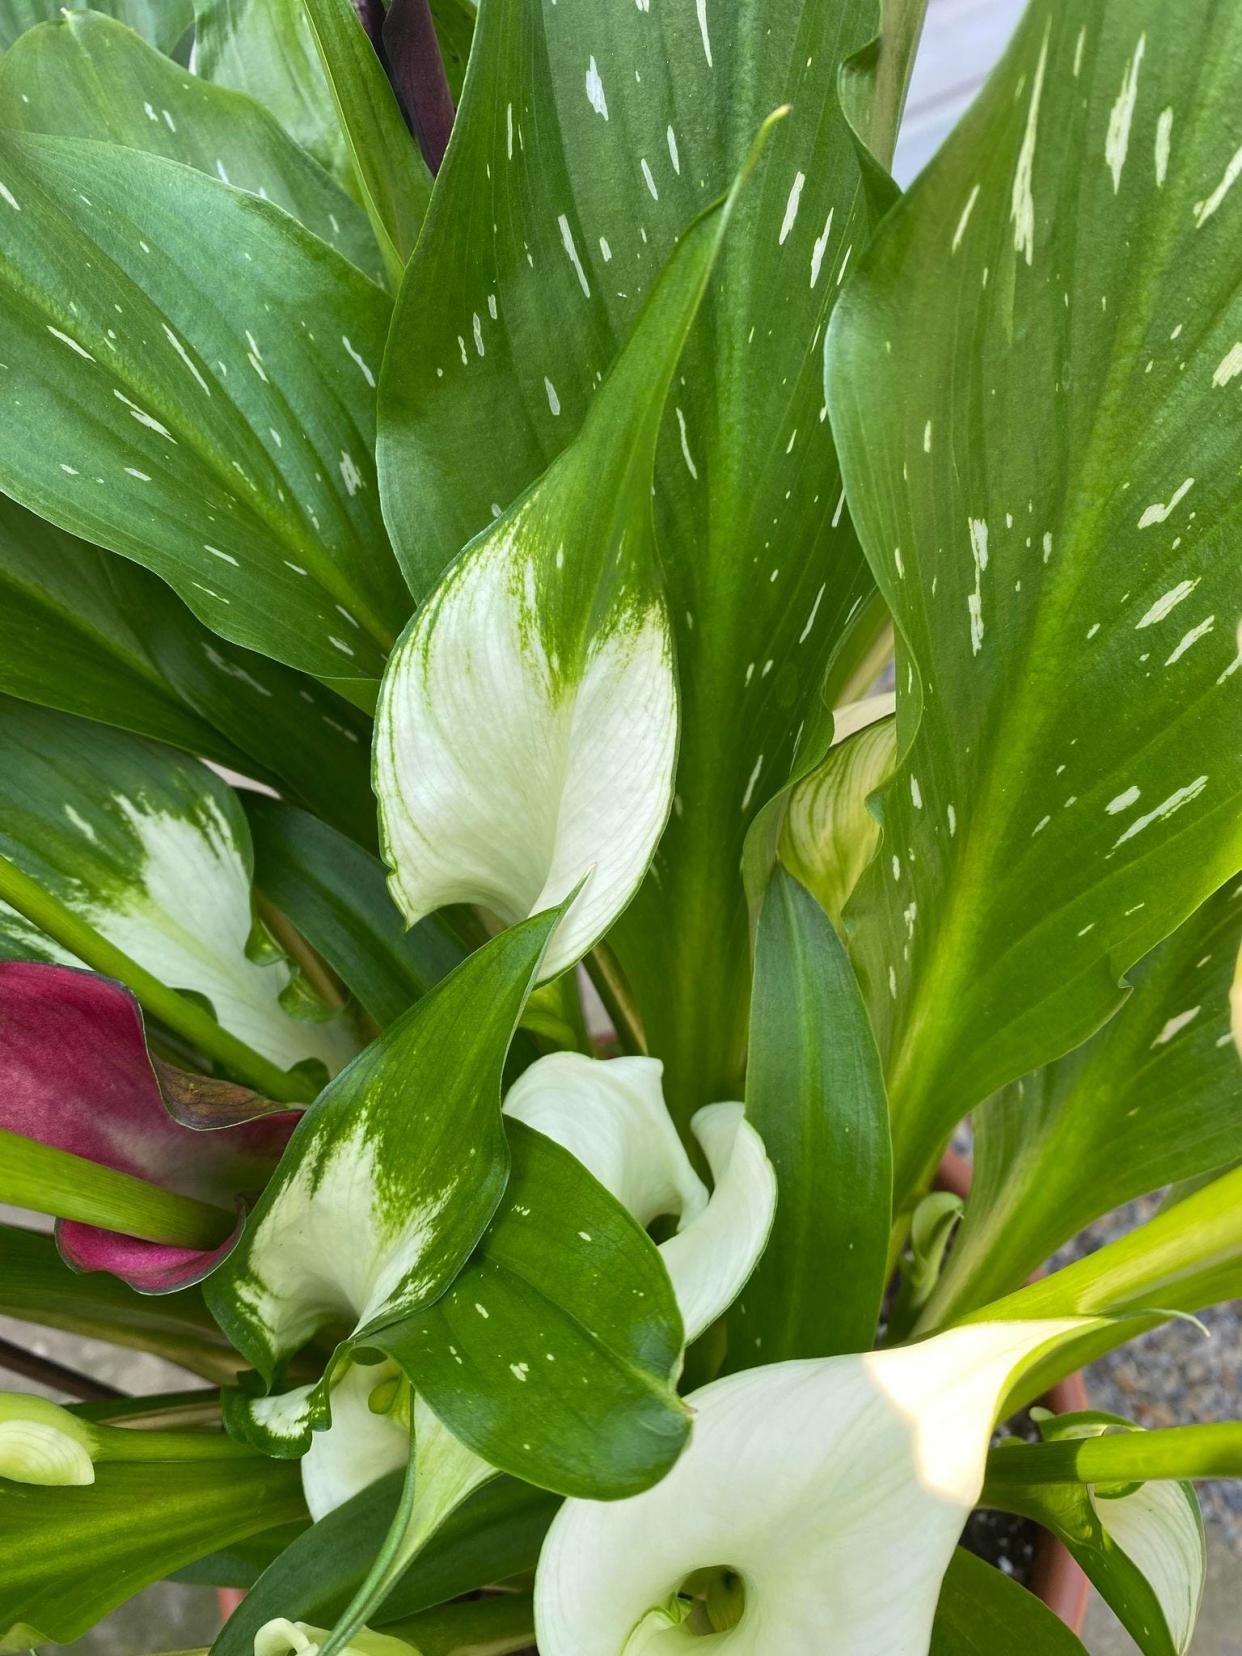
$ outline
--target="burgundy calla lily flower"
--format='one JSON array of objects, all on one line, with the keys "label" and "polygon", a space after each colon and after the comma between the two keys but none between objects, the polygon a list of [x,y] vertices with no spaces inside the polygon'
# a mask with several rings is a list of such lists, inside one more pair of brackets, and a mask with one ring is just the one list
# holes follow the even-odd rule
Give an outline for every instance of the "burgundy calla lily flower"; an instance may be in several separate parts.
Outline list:
[{"label": "burgundy calla lily flower", "polygon": [[141,1292],[163,1293],[187,1286],[209,1273],[232,1248],[242,1228],[245,1199],[263,1188],[295,1125],[297,1114],[239,1087],[179,1072],[152,1059],[147,1048],[141,1011],[130,992],[113,980],[67,966],[3,961],[0,965],[0,1127],[239,1214],[234,1230],[218,1247],[202,1250],[146,1241],[76,1221],[58,1220],[56,1234],[62,1255],[75,1270],[111,1272]]}]

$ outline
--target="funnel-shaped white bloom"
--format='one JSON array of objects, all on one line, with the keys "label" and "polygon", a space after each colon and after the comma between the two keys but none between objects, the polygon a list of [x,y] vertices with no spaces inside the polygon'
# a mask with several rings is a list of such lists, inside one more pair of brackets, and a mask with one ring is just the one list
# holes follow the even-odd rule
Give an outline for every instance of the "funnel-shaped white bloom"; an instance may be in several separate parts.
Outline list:
[{"label": "funnel-shaped white bloom", "polygon": [[569,1500],[553,1520],[535,1582],[537,1631],[541,1656],[668,1656],[696,1637],[665,1610],[691,1572],[726,1565],[742,1577],[746,1606],[739,1622],[712,1642],[733,1656],[759,1656],[830,1649],[854,1656],[912,1656],[927,1651],[941,1580],[982,1481],[994,1418],[1016,1371],[1041,1347],[1085,1323],[1082,1319],[968,1325],[908,1348],[774,1365],[735,1374],[690,1395],[697,1418],[690,1446],[666,1479],[644,1494],[616,1504]]},{"label": "funnel-shaped white bloom", "polygon": [[555,1053],[535,1062],[510,1089],[503,1110],[565,1146],[645,1227],[659,1216],[676,1216],[680,1229],[660,1247],[681,1309],[688,1344],[731,1305],[763,1252],[776,1207],[776,1181],[761,1140],[736,1102],[707,1106],[696,1113],[691,1126],[705,1153],[715,1182],[710,1198],[682,1146],[662,1097],[662,1063],[645,1057],[597,1061],[575,1053]]},{"label": "funnel-shaped white bloom", "polygon": [[643,876],[670,807],[676,738],[676,699],[667,621],[660,601],[622,611],[572,659],[569,645],[561,656],[540,611],[536,571],[541,540],[537,498],[459,560],[403,637],[386,671],[378,712],[375,775],[394,899],[411,922],[449,903],[477,903],[510,924],[560,903],[589,874],[587,883],[549,949],[542,975],[552,977],[583,954],[624,908]]}]

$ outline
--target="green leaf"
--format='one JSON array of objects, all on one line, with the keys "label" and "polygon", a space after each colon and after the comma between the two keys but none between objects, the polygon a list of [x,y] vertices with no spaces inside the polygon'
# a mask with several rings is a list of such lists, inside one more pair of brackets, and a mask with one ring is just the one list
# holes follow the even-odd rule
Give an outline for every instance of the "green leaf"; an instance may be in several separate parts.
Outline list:
[{"label": "green leaf", "polygon": [[303,0],[351,161],[358,192],[364,204],[393,283],[398,285],[417,238],[430,196],[432,180],[411,135],[375,49],[360,24],[351,0]]},{"label": "green leaf", "polygon": [[467,65],[477,21],[477,7],[474,0],[430,0],[430,8],[451,93],[455,101],[460,101]]},{"label": "green leaf", "polygon": [[164,583],[139,566],[85,544],[0,495],[0,689],[15,696],[172,744],[286,789],[364,844],[375,838],[374,808],[369,786],[369,720],[319,684],[250,651],[240,650],[206,629]]},{"label": "green leaf", "polygon": [[288,916],[381,1027],[390,1024],[462,961],[464,949],[438,920],[427,920],[407,930],[388,894],[384,870],[380,862],[309,813],[251,794],[245,800],[255,850],[256,882],[265,895]]},{"label": "green leaf", "polygon": [[762,129],[728,199],[705,210],[685,231],[573,442],[513,507],[470,543],[407,628],[385,674],[377,719],[375,777],[385,858],[393,869],[392,895],[412,923],[447,903],[475,901],[511,924],[584,886],[544,963],[545,975],[556,976],[597,941],[637,890],[670,810],[677,737],[677,688],[651,515],[652,468],[662,411],[681,350],[737,202],[772,122]]},{"label": "green leaf", "polygon": [[1084,1645],[1035,1595],[991,1565],[960,1548],[955,1553],[944,1578],[931,1641],[930,1656],[1075,1656],[1084,1656]]},{"label": "green leaf", "polygon": [[[1204,1531],[1197,1496],[1190,1482],[1151,1481],[1121,1486],[1080,1482],[1027,1482],[1019,1466],[1010,1474],[1009,1466],[1026,1458],[1026,1444],[1003,1444],[991,1457],[981,1503],[1028,1516],[1063,1542],[1147,1656],[1182,1656],[1189,1646],[1203,1589],[1206,1566]],[[1097,1439],[1106,1431],[1143,1438],[1142,1430],[1117,1417],[1083,1414],[1054,1417],[1043,1425],[1059,1439]]]},{"label": "green leaf", "polygon": [[[207,1284],[208,1303],[232,1341],[270,1384],[282,1363],[321,1327],[348,1317],[357,1342],[442,1294],[478,1241],[502,1198],[510,1159],[500,1116],[500,1084],[504,1058],[526,994],[560,912],[554,909],[486,944],[366,1049],[322,1094],[300,1123],[238,1246]],[[304,1448],[309,1411],[298,1406],[292,1426],[261,1406],[254,1423],[285,1454],[296,1439]]]},{"label": "green leaf", "polygon": [[[344,1020],[310,1022],[283,1010],[293,973],[284,958],[252,959],[251,850],[244,814],[232,789],[202,764],[166,748],[71,717],[14,702],[0,704],[0,854],[37,883],[38,888],[172,990],[188,991],[207,1000],[219,1025],[282,1070],[312,1058],[334,1071],[356,1051],[357,1040]],[[0,903],[0,955],[80,963],[77,957]]]},{"label": "green leaf", "polygon": [[1232,886],[1215,894],[1132,974],[1136,987],[1123,1007],[1096,1037],[1057,1062],[1009,1087],[975,1115],[974,1175],[964,1224],[955,1242],[948,1272],[930,1313],[939,1323],[1017,1287],[1058,1247],[1098,1217],[1163,1184],[1195,1178],[1242,1156],[1242,1074],[1230,1030],[1229,994],[1242,926],[1242,887]]},{"label": "green leaf", "polygon": [[51,1235],[8,1225],[0,1226],[0,1315],[155,1354],[214,1382],[233,1379],[242,1361],[230,1348],[208,1313],[197,1287],[157,1297],[140,1294],[116,1278],[105,1274],[77,1275],[62,1261]]},{"label": "green leaf", "polygon": [[[772,137],[761,182],[747,197],[682,362],[661,432],[655,506],[682,692],[678,803],[654,874],[615,939],[641,1003],[652,1051],[666,1060],[678,1118],[739,1088],[748,968],[746,917],[738,866],[748,821],[789,774],[801,720],[817,706],[828,663],[841,650],[841,674],[874,630],[870,581],[843,507],[822,395],[818,349],[844,264],[859,252],[866,224],[856,151],[836,94],[841,61],[878,32],[878,0],[776,0],[764,6],[584,7],[525,0],[482,8],[457,128],[400,298],[382,384],[381,472],[386,511],[412,590],[425,597],[453,551],[505,510],[571,441],[684,225],[734,178],[761,120],[786,102],[794,111]],[[485,446],[477,441],[478,408],[501,404],[517,411]],[[879,129],[891,140],[906,62],[885,83]],[[923,8],[914,0],[888,8],[893,40]]]},{"label": "green leaf", "polygon": [[529,1649],[534,1636],[533,1602],[529,1593],[510,1592],[447,1606],[424,1613],[384,1629],[389,1635],[413,1642],[420,1656],[461,1656],[465,1653],[487,1652],[487,1656],[503,1656]]},{"label": "green leaf", "polygon": [[730,1320],[729,1367],[866,1350],[872,1346],[886,1283],[891,1203],[891,1168],[887,1106],[879,1058],[852,968],[830,920],[809,892],[779,869],[773,874],[758,922],[746,1090],[746,1117],[760,1134],[777,1174],[778,1200],[773,1230],[762,1258]]},{"label": "green leaf", "polygon": [[227,1544],[297,1518],[304,1511],[296,1468],[269,1461],[232,1460],[175,1465],[116,1463],[98,1466],[94,1483],[86,1487],[46,1488],[0,1481],[0,1650],[16,1651],[47,1642],[61,1643],[79,1637],[104,1615],[145,1586]]},{"label": "green leaf", "polygon": [[[0,687],[10,695],[106,722],[236,766],[245,764],[244,756],[175,692],[156,666],[139,622],[138,596],[159,584],[149,575],[79,542],[0,495]],[[131,599],[125,591],[129,575],[133,576]]]},{"label": "green leaf", "polygon": [[417,1390],[458,1440],[500,1469],[566,1495],[615,1500],[647,1488],[667,1472],[688,1440],[691,1419],[673,1390],[682,1352],[682,1325],[671,1283],[653,1242],[571,1153],[519,1121],[508,1120],[506,1128],[513,1160],[505,1197],[475,1252],[445,1294],[424,1311],[384,1332],[377,1341],[395,1357]]},{"label": "green leaf", "polygon": [[106,141],[183,163],[279,205],[377,281],[385,270],[367,220],[354,201],[287,135],[268,111],[252,99],[194,77],[120,25],[93,12],[66,15],[25,36],[0,64],[0,124],[13,130]]},{"label": "green leaf", "polygon": [[83,140],[0,134],[0,244],[5,256],[0,292],[10,318],[5,347],[8,392],[22,413],[0,460],[0,485],[22,503],[71,532],[120,552],[163,576],[213,631],[341,684],[364,703],[408,607],[383,531],[372,470],[374,378],[387,326],[388,302],[355,268],[274,206],[163,158]]},{"label": "green leaf", "polygon": [[193,0],[92,0],[88,7],[87,0],[0,0],[0,53],[10,48],[21,35],[45,21],[59,17],[65,11],[75,13],[88,10],[114,17],[166,53],[171,53],[193,23]]},{"label": "green leaf", "polygon": [[292,138],[347,188],[352,184],[352,167],[308,17],[301,0],[194,0],[196,31],[196,71],[203,79],[248,93],[277,119]]},{"label": "green leaf", "polygon": [[1045,1394],[1052,1384],[1100,1354],[1177,1313],[1192,1313],[1206,1306],[1242,1296],[1242,1166],[1220,1176],[1097,1251],[964,1317],[964,1323],[1074,1315],[1100,1316],[1111,1320],[1082,1338],[1066,1345],[1026,1374],[1008,1412]]},{"label": "green leaf", "polygon": [[[387,1532],[396,1507],[402,1474],[396,1472],[358,1495],[316,1524],[268,1568],[230,1619],[213,1647],[212,1656],[253,1656],[253,1636],[268,1621],[279,1615],[330,1626],[364,1577]],[[498,1479],[481,1488],[447,1518],[391,1592],[377,1621],[382,1625],[534,1567],[542,1539],[558,1503],[555,1497],[508,1479]]]},{"label": "green leaf", "polygon": [[828,395],[855,522],[899,632],[899,772],[883,800],[884,846],[851,903],[854,948],[890,1076],[899,1202],[933,1161],[954,1123],[985,1095],[1085,1040],[1121,1003],[1120,977],[1237,869],[1242,851],[1236,577],[1229,551],[1242,518],[1236,459],[1242,419],[1236,388],[1239,191],[1230,192],[1242,130],[1231,113],[1242,13],[1199,0],[1172,11],[1157,0],[1099,0],[1085,11],[1034,0],[1002,65],[944,148],[892,214],[848,286],[827,340]]}]

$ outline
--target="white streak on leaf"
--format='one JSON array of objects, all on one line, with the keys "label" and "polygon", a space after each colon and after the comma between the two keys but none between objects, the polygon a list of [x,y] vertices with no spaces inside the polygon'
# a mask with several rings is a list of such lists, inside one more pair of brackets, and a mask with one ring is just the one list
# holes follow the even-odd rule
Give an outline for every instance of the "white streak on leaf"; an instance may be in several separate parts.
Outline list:
[{"label": "white streak on leaf", "polygon": [[55,326],[48,324],[47,331],[88,362],[95,362],[94,356],[72,337]]},{"label": "white streak on leaf", "polygon": [[645,157],[640,159],[640,167],[649,192],[654,200],[659,201],[658,190],[648,162]]},{"label": "white streak on leaf", "polygon": [[805,181],[805,174],[799,170],[795,175],[789,194],[777,243],[783,245],[791,232],[797,216],[801,194]]},{"label": "white streak on leaf", "polygon": [[1028,266],[1033,262],[1035,226],[1035,209],[1032,185],[1035,154],[1038,132],[1038,116],[1048,50],[1048,33],[1046,29],[1032,88],[1025,131],[1013,182],[1011,214],[1015,229],[1014,242],[1015,250],[1024,255]]},{"label": "white streak on leaf", "polygon": [[558,218],[558,224],[561,230],[562,242],[576,274],[580,286],[585,297],[589,298],[591,290],[575,244],[571,228],[567,216],[562,213]]},{"label": "white streak on leaf", "polygon": [[697,15],[706,61],[709,68],[713,67],[713,62],[707,16],[707,0],[696,0]]},{"label": "white streak on leaf", "polygon": [[1168,667],[1178,661],[1197,641],[1211,632],[1215,622],[1215,615],[1210,615],[1206,619],[1190,630],[1184,635],[1163,664]]},{"label": "white streak on leaf", "polygon": [[1196,227],[1200,228],[1214,215],[1232,186],[1242,172],[1242,146],[1232,157],[1219,184],[1209,197],[1196,204],[1194,211]]},{"label": "white streak on leaf", "polygon": [[374,390],[376,381],[373,371],[368,364],[354,347],[347,336],[342,336],[342,344],[349,357],[354,361],[361,371],[368,386]]},{"label": "white streak on leaf", "polygon": [[1174,118],[1174,111],[1171,106],[1165,108],[1158,118],[1155,139],[1155,173],[1157,185],[1162,187],[1166,179],[1171,150],[1171,141]]},{"label": "white streak on leaf", "polygon": [[988,564],[988,526],[985,520],[969,519],[969,527],[975,575],[973,592],[968,595],[972,654],[977,655],[981,649],[984,635],[984,621],[982,611],[982,596],[981,577]]},{"label": "white streak on leaf", "polygon": [[585,79],[586,95],[591,106],[606,122],[609,118],[607,102],[604,88],[595,57],[591,55]]},{"label": "white streak on leaf", "polygon": [[1136,786],[1132,785],[1109,802],[1105,808],[1108,814],[1117,814],[1136,802],[1140,796],[1140,789]]},{"label": "white streak on leaf", "polygon": [[1141,34],[1126,70],[1117,99],[1111,111],[1105,146],[1105,158],[1112,175],[1115,195],[1119,190],[1121,177],[1128,151],[1129,138],[1137,95],[1139,72],[1146,45],[1146,34]]},{"label": "white streak on leaf", "polygon": [[1193,592],[1199,583],[1199,577],[1180,582],[1156,600],[1136,625],[1136,630],[1145,628],[1161,621],[1181,602]]},{"label": "white streak on leaf", "polygon": [[1145,509],[1138,522],[1138,527],[1142,529],[1165,522],[1196,481],[1191,477],[1184,480],[1177,488],[1167,503],[1155,502]]},{"label": "white streak on leaf", "polygon": [[1169,1019],[1151,1044],[1153,1048],[1159,1046],[1167,1044],[1180,1030],[1188,1026],[1201,1011],[1201,1006],[1195,1006]]},{"label": "white streak on leaf", "polygon": [[694,462],[688,445],[687,430],[684,413],[680,406],[675,406],[675,412],[679,428],[681,446],[684,460],[692,479],[698,480],[698,472]]},{"label": "white streak on leaf", "polygon": [[1242,373],[1242,342],[1236,342],[1218,365],[1213,375],[1212,383],[1214,387],[1224,387],[1234,378]]},{"label": "white streak on leaf", "polygon": [[1154,822],[1166,819],[1200,795],[1206,787],[1208,779],[1206,775],[1202,775],[1173,793],[1150,812],[1132,822],[1119,837],[1111,850],[1115,850]]},{"label": "white streak on leaf", "polygon": [[956,253],[962,240],[980,193],[980,186],[977,182],[972,189],[963,208],[956,227],[951,246],[951,252]]},{"label": "white streak on leaf", "polygon": [[820,273],[832,226],[835,207],[830,207],[821,235],[816,239],[813,245],[811,261],[810,284],[812,289],[816,286]]}]

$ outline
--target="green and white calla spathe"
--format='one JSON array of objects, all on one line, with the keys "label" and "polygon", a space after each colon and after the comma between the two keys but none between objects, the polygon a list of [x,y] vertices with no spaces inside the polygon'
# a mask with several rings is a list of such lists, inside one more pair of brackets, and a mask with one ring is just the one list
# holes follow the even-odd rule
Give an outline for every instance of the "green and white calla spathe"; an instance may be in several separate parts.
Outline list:
[{"label": "green and white calla spathe", "polygon": [[863,1656],[927,1649],[941,1582],[966,1518],[980,1492],[994,1419],[1014,1376],[1043,1348],[1087,1324],[1082,1318],[979,1324],[948,1331],[921,1344],[862,1354],[776,1364],[728,1376],[690,1395],[696,1421],[691,1444],[670,1474],[654,1488],[623,1503],[568,1501],[553,1521],[535,1578],[538,1648],[547,1656],[667,1656],[698,1635],[682,1623],[678,1591],[694,1572],[725,1567],[740,1576],[746,1600],[739,1620],[714,1643],[740,1655],[819,1648],[828,1627],[835,1647]]},{"label": "green and white calla spathe", "polygon": [[[543,976],[553,977],[586,953],[625,908],[643,879],[672,806],[678,723],[671,624],[661,587],[652,511],[655,455],[666,395],[749,163],[728,201],[699,215],[680,238],[575,438],[536,483],[467,546],[407,627],[384,674],[377,717],[375,784],[394,901],[412,923],[449,902],[477,902],[510,924],[559,902],[586,881],[543,961]],[[474,315],[474,351],[486,354],[485,328]],[[549,378],[544,387],[553,415],[559,412],[558,392]]]},{"label": "green and white calla spathe", "polygon": [[[760,1139],[736,1102],[707,1106],[694,1117],[694,1130],[712,1172],[715,1187],[709,1195],[676,1133],[661,1091],[662,1064],[649,1058],[593,1059],[562,1051],[537,1060],[510,1088],[502,1111],[567,1148],[643,1227],[663,1216],[676,1216],[680,1228],[659,1247],[683,1317],[686,1343],[693,1341],[731,1305],[763,1252],[776,1206],[776,1179]],[[401,1391],[395,1364],[338,1368],[331,1391],[331,1424],[315,1432],[302,1464],[304,1489],[312,1516],[319,1518],[386,1473],[404,1465],[409,1453],[411,1405],[417,1445],[430,1433],[449,1437],[422,1400]],[[455,1478],[469,1459],[480,1480],[493,1470],[458,1444],[456,1453],[440,1457]]]},{"label": "green and white calla spathe", "polygon": [[[5,701],[0,729],[0,808],[4,812],[1,853],[107,940],[167,986],[207,998],[219,1025],[281,1068],[317,1058],[332,1075],[357,1051],[357,1037],[343,1016],[292,1016],[285,1008],[297,990],[290,961],[266,936],[256,951],[252,891],[253,852],[244,814],[233,790],[199,761],[150,742],[57,712]],[[0,902],[0,956],[81,964],[73,954]],[[305,1008],[326,1015],[329,1007]]]}]

